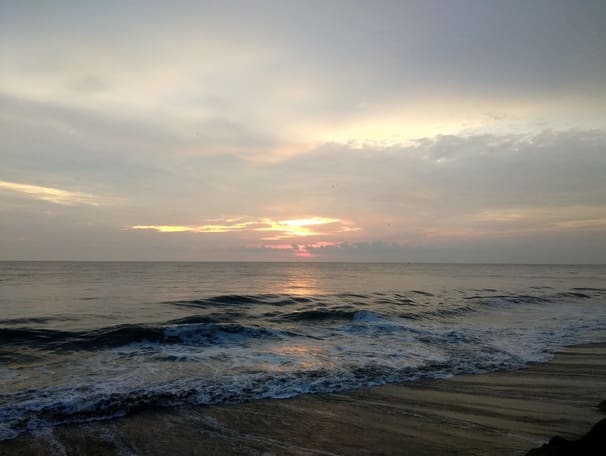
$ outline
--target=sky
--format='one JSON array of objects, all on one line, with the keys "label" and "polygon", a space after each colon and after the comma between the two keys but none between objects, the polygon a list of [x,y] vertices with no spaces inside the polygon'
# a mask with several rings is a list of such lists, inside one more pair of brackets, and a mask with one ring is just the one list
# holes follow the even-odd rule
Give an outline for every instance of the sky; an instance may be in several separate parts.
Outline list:
[{"label": "sky", "polygon": [[606,263],[606,3],[602,1],[477,1],[107,1],[103,2],[0,0],[0,260],[352,261],[536,263]]}]

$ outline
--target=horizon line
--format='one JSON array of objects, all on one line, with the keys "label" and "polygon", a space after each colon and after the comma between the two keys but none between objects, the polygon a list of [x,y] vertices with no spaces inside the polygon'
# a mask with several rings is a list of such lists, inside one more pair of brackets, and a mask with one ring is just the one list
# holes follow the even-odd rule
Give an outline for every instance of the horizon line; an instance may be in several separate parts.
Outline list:
[{"label": "horizon line", "polygon": [[440,261],[350,261],[328,260],[148,260],[85,260],[71,259],[67,260],[55,259],[0,259],[0,263],[210,263],[244,263],[257,264],[261,263],[266,264],[368,264],[432,265],[490,265],[513,266],[606,266],[606,262],[602,263],[569,263],[559,262],[549,263],[493,262],[478,262],[452,261],[448,262]]}]

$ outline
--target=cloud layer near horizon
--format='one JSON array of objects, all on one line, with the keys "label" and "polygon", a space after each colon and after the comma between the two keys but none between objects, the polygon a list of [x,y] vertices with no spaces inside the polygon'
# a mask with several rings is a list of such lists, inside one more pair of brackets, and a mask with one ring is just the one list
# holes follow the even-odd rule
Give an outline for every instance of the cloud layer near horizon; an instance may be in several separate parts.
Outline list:
[{"label": "cloud layer near horizon", "polygon": [[170,6],[109,3],[103,8],[62,1],[51,7],[26,2],[0,5],[0,159],[0,252],[3,259],[113,259],[425,261],[606,262],[606,58],[606,15],[600,1],[573,5],[563,2],[512,3],[463,1],[459,3],[427,2],[323,2],[310,9],[294,2],[222,3],[183,2]]}]

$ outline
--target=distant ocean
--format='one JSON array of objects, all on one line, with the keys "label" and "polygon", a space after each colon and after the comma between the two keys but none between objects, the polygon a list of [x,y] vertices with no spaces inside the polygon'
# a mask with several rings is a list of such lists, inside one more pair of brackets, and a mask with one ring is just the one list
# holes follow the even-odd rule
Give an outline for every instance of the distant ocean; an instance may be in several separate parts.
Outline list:
[{"label": "distant ocean", "polygon": [[199,263],[1,262],[0,267],[0,439],[9,439],[24,431],[52,424],[106,419],[147,407],[238,402],[264,398],[283,398],[305,393],[333,392],[395,382],[519,368],[531,362],[548,360],[562,345],[606,341],[606,266],[571,266],[285,263]]}]

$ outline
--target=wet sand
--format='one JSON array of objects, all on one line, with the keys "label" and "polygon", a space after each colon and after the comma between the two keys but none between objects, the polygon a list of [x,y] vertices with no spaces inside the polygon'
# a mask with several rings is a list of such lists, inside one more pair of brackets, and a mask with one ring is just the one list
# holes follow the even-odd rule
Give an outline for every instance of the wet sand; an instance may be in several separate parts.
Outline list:
[{"label": "wet sand", "polygon": [[0,455],[45,455],[49,454],[84,455],[249,455],[351,455],[405,454],[410,455],[521,455],[557,434],[574,440],[586,433],[604,414],[595,406],[606,397],[606,343],[566,347],[549,363],[532,365],[526,370],[476,375],[461,375],[448,379],[384,386],[362,391],[326,395],[306,396],[282,400],[265,400],[236,405],[214,406],[192,406],[146,411],[110,421],[81,425],[67,425],[23,435],[10,441],[0,442]]}]

